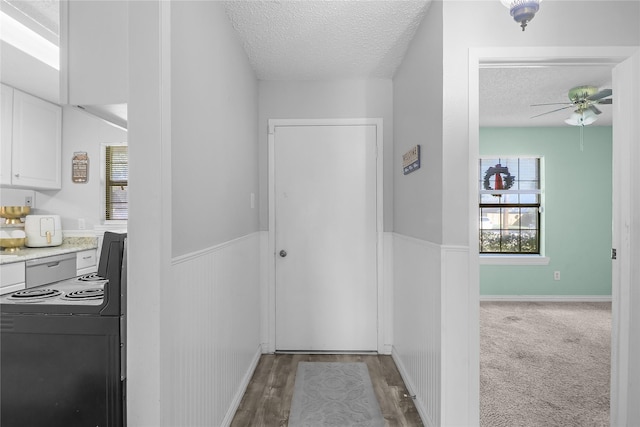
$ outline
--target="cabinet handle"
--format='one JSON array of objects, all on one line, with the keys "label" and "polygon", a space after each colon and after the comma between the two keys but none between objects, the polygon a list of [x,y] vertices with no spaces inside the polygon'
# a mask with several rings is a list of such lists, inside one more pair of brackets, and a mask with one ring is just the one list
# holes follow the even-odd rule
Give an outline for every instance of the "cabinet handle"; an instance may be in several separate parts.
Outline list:
[{"label": "cabinet handle", "polygon": [[18,174],[17,172],[14,176],[17,178],[21,177],[20,176],[19,172]]}]

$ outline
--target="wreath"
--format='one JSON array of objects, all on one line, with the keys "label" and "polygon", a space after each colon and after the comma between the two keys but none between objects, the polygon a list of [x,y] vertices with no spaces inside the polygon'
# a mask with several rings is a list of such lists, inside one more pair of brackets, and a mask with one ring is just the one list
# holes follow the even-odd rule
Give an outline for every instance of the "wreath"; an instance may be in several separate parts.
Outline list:
[{"label": "wreath", "polygon": [[[490,184],[490,179],[492,176],[497,174],[504,175],[503,182],[503,190],[509,190],[513,185],[516,177],[511,175],[507,167],[498,164],[489,168],[488,168],[484,175],[483,186],[485,190],[494,190]],[[501,195],[495,195],[499,197]]]}]

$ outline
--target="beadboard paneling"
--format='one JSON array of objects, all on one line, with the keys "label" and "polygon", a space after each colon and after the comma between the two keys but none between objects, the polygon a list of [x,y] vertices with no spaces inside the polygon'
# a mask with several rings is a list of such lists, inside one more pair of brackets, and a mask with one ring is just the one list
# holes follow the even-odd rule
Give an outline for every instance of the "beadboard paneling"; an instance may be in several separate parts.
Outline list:
[{"label": "beadboard paneling", "polygon": [[192,254],[173,259],[173,283],[176,289],[172,302],[174,310],[163,310],[168,316],[162,319],[163,379],[163,391],[168,396],[163,396],[163,426],[220,426],[229,424],[260,355],[260,233],[253,234]]},{"label": "beadboard paneling", "polygon": [[439,245],[394,233],[393,240],[394,294],[393,357],[411,393],[416,395],[415,403],[426,426],[433,427],[440,425],[441,365],[441,249]]}]

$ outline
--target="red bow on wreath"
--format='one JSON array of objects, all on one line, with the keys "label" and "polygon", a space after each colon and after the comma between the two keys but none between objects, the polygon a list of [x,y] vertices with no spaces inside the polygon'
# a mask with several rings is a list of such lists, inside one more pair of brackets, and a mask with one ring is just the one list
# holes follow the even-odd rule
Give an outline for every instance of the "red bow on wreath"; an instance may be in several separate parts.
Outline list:
[{"label": "red bow on wreath", "polygon": [[[507,167],[502,165],[499,163],[494,166],[489,168],[488,168],[485,174],[483,182],[483,186],[485,190],[507,190],[511,188],[515,180],[515,177],[511,175]],[[494,188],[491,188],[490,179],[495,174],[494,184]],[[492,194],[496,197],[501,197],[501,194]],[[503,183],[502,175],[505,175]]]}]

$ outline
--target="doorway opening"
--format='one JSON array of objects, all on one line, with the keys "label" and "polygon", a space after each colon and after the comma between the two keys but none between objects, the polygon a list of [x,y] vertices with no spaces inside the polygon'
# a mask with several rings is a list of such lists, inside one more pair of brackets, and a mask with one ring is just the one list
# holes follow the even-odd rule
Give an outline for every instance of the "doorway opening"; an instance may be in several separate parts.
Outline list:
[{"label": "doorway opening", "polygon": [[[472,49],[469,65],[469,160],[470,173],[469,186],[469,199],[470,225],[469,229],[470,255],[470,300],[476,300],[479,308],[480,297],[479,276],[479,258],[477,246],[473,244],[478,237],[477,200],[477,183],[479,151],[479,99],[480,95],[479,84],[479,69],[489,64],[495,66],[556,66],[565,64],[610,64],[614,67],[631,57],[636,52],[635,48],[586,48],[488,48]],[[618,351],[625,346],[626,335],[618,333],[628,327],[629,318],[619,311],[619,293],[629,287],[629,281],[621,278],[618,270],[620,266],[614,264],[612,274],[612,309],[611,420],[618,420],[619,414],[626,413],[626,397],[619,392],[619,383],[625,380],[619,375],[628,365],[628,354]],[[469,329],[478,335],[470,338],[477,345],[475,354],[469,354],[471,361],[478,361],[478,371],[469,373],[475,377],[469,379],[471,384],[477,384],[479,380],[479,316],[474,316],[470,321]],[[630,150],[625,142],[613,138],[614,152],[624,156],[624,150]],[[616,85],[630,84],[630,75],[619,73],[621,81],[617,81],[614,72],[614,94]],[[614,227],[613,239],[614,245],[618,236]],[[613,209],[615,219],[617,206],[614,202]],[[620,123],[624,123],[624,117],[618,116]],[[614,168],[614,183],[616,182],[616,172]],[[614,184],[614,199],[617,190]],[[616,109],[617,115],[622,113]]]}]

